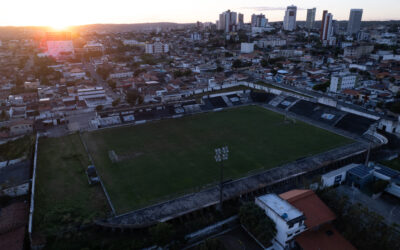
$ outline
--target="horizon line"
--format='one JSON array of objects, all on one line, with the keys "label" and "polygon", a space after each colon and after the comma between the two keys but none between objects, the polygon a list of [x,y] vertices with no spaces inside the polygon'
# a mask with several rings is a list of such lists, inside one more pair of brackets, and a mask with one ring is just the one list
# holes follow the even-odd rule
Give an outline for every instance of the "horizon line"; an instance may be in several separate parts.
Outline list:
[{"label": "horizon line", "polygon": [[[211,23],[215,24],[215,22],[208,21],[182,22],[164,21],[161,21],[157,22],[144,22],[122,23],[92,23],[73,25],[68,26],[68,28],[78,27],[92,25],[124,25],[145,24],[157,24],[164,23],[188,25],[191,24],[196,24],[197,22],[204,23]],[[49,25],[0,25],[1,28],[7,28],[5,27],[16,28],[30,27],[45,28],[50,28],[53,26]],[[400,21],[400,19],[382,19],[378,20],[362,20],[362,22],[387,22],[391,21],[398,22]],[[270,21],[267,23],[277,23],[282,22],[284,21]],[[335,21],[346,22],[350,21],[346,19],[344,20],[337,20]],[[306,20],[296,20],[296,22],[306,22]],[[315,20],[315,22],[318,22],[323,20]],[[247,24],[249,23],[248,21]]]}]

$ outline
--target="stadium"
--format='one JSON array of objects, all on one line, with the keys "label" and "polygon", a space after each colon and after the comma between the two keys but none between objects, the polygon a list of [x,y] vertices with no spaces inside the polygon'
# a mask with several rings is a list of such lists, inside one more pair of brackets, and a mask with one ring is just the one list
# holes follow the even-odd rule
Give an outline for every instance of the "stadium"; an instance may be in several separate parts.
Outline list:
[{"label": "stadium", "polygon": [[[39,143],[38,160],[38,185],[35,220],[37,227],[45,229],[52,222],[67,212],[79,218],[104,218],[96,223],[101,226],[115,228],[141,228],[163,221],[173,220],[202,209],[216,208],[219,203],[219,191],[220,165],[214,160],[214,149],[223,146],[229,146],[229,159],[224,162],[223,171],[224,181],[223,200],[240,199],[267,191],[283,182],[299,181],[305,174],[322,172],[338,167],[348,161],[364,159],[369,147],[379,145],[378,141],[367,140],[364,135],[375,121],[364,117],[356,117],[355,122],[349,124],[345,121],[354,115],[335,108],[291,96],[282,97],[267,93],[241,90],[203,98],[201,106],[190,103],[159,108],[134,110],[135,122],[106,127],[60,138],[42,138]],[[94,165],[102,185],[89,186],[85,171],[89,165]],[[62,195],[63,199],[55,204],[53,199]],[[104,112],[100,116],[106,118],[111,116]],[[127,113],[121,109],[120,116]],[[183,109],[185,114],[178,111]]]}]

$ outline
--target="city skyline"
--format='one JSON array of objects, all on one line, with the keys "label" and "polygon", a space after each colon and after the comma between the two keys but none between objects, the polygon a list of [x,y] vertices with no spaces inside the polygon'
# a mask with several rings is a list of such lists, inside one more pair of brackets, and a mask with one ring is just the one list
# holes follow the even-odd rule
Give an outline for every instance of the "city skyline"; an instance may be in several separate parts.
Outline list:
[{"label": "city skyline", "polygon": [[207,0],[200,2],[191,2],[179,0],[163,1],[156,0],[148,3],[128,3],[122,0],[114,0],[111,6],[107,0],[91,1],[82,1],[72,0],[67,2],[61,1],[55,5],[55,1],[45,0],[32,1],[22,0],[4,3],[0,11],[0,26],[51,26],[59,28],[78,25],[104,23],[135,23],[158,22],[192,23],[197,21],[206,22],[216,22],[220,13],[229,9],[233,11],[243,13],[245,22],[250,22],[251,14],[265,14],[270,22],[283,21],[286,7],[293,4],[298,7],[297,20],[305,21],[308,8],[317,7],[316,20],[321,20],[323,10],[329,10],[337,20],[349,20],[350,9],[357,8],[364,9],[363,21],[376,20],[395,20],[400,10],[400,6],[396,0],[385,0],[378,2],[369,0],[365,1],[357,0],[348,1],[340,0],[333,2],[320,3],[323,1],[307,0],[280,1],[272,0],[266,6],[265,1],[245,1],[235,0],[229,1],[223,0],[218,2]]}]

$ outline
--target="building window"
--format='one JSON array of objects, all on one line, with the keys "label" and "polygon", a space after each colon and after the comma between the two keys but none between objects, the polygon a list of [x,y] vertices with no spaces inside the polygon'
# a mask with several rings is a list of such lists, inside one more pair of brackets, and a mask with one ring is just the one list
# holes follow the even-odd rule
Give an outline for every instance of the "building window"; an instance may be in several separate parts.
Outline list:
[{"label": "building window", "polygon": [[334,184],[339,184],[340,183],[342,179],[342,175],[337,175],[339,176],[336,176],[334,182],[336,183]]}]

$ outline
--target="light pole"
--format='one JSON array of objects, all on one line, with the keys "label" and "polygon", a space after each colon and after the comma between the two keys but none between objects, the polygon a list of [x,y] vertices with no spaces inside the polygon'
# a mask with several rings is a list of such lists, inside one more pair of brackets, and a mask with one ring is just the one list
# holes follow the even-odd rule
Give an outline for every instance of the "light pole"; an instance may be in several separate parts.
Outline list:
[{"label": "light pole", "polygon": [[229,150],[227,146],[223,146],[225,147],[215,149],[215,159],[217,163],[220,162],[220,208],[222,211],[223,195],[223,161],[229,160],[228,159]]}]

